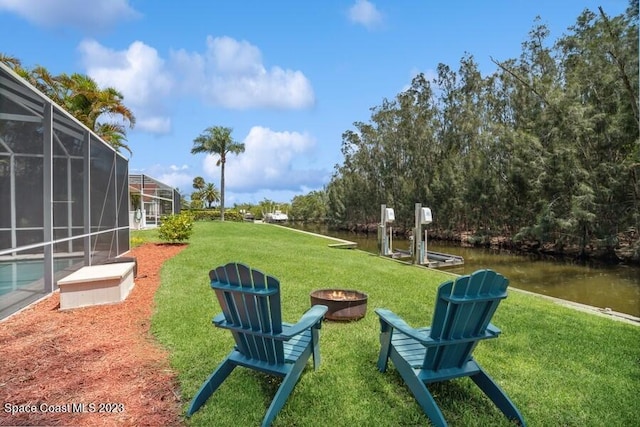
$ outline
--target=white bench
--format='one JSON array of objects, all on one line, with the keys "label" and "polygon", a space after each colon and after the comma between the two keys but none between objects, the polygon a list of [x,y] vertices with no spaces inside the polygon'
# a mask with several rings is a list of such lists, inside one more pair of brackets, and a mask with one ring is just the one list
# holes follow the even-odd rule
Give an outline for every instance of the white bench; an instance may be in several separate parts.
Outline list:
[{"label": "white bench", "polygon": [[134,262],[126,262],[83,267],[58,281],[58,286],[60,290],[60,309],[68,309],[95,305],[116,303],[124,301],[134,286]]}]

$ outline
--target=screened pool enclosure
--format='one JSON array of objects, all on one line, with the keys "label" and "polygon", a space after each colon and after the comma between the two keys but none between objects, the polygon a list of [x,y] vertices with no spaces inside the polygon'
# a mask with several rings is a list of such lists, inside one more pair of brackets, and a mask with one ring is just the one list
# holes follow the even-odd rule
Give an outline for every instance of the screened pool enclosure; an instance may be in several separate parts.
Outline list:
[{"label": "screened pool enclosure", "polygon": [[128,161],[74,118],[0,63],[0,320],[55,290],[59,279],[86,265],[92,265],[117,256],[129,250],[129,228]]},{"label": "screened pool enclosure", "polygon": [[131,201],[130,222],[131,229],[141,229],[158,226],[162,217],[168,215],[180,213],[181,206],[180,201],[181,196],[178,190],[145,174],[129,174],[129,189]]}]

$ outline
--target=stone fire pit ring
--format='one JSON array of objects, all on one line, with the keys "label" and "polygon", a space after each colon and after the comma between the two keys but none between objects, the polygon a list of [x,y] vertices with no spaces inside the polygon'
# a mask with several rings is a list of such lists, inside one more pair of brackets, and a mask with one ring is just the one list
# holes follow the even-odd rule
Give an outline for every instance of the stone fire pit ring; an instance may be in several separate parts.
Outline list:
[{"label": "stone fire pit ring", "polygon": [[325,319],[332,320],[347,321],[358,320],[365,317],[368,295],[359,291],[347,289],[320,289],[313,291],[310,295],[311,305],[325,305],[329,308],[325,315]]}]

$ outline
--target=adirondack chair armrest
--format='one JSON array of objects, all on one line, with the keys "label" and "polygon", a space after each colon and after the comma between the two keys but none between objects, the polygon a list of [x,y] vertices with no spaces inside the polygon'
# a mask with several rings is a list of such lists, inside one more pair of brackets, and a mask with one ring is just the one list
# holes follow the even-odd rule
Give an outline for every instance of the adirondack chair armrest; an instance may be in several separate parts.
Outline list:
[{"label": "adirondack chair armrest", "polygon": [[486,330],[488,334],[493,335],[491,336],[497,337],[501,332],[501,330],[497,327],[491,323],[489,323]]},{"label": "adirondack chair armrest", "polygon": [[224,313],[219,313],[219,314],[215,316],[212,320],[212,323],[217,326],[219,326],[223,323],[225,322],[225,318]]},{"label": "adirondack chair armrest", "polygon": [[375,309],[376,314],[380,317],[381,324],[384,330],[384,325],[387,325],[418,341],[424,345],[432,343],[434,342],[426,333],[414,328],[409,325],[401,318],[390,310],[378,308],[379,309]]},{"label": "adirondack chair armrest", "polygon": [[288,328],[279,335],[287,340],[297,335],[321,322],[328,309],[328,307],[324,305],[315,305],[306,311],[297,323]]}]

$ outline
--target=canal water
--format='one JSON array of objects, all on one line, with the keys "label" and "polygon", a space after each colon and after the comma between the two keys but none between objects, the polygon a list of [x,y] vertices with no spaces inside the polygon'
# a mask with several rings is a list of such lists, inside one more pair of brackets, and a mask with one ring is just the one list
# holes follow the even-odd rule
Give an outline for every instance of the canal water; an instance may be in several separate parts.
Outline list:
[{"label": "canal water", "polygon": [[[447,268],[446,270],[458,274],[468,274],[478,269],[489,268],[498,271],[510,280],[511,286],[539,294],[546,295],[592,306],[628,314],[640,318],[640,268],[620,265],[611,266],[587,265],[551,260],[542,260],[532,256],[518,255],[487,249],[461,247],[457,245],[428,241],[428,250],[462,256],[465,265]],[[356,242],[359,249],[373,253],[379,253],[376,233],[367,235],[363,234],[329,230],[326,226],[290,224],[289,226],[320,234]],[[409,240],[394,239],[392,248],[408,250]]]}]

